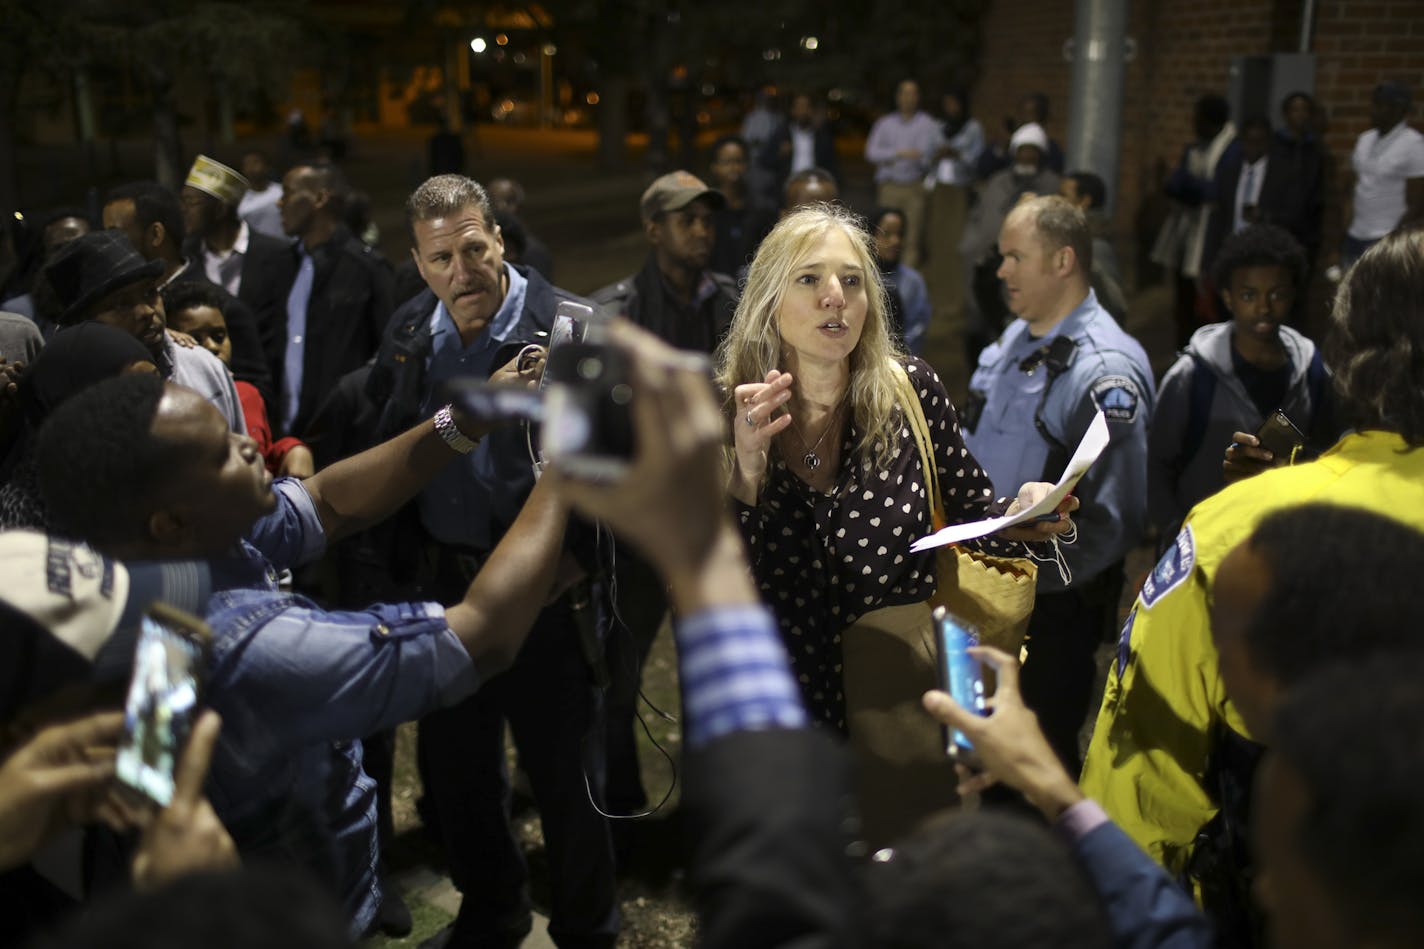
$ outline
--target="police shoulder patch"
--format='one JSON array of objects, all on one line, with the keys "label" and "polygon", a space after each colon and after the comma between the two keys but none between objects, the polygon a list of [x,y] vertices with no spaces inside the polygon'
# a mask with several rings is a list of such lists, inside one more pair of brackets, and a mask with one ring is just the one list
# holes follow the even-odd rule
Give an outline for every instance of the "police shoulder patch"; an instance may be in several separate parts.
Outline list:
[{"label": "police shoulder patch", "polygon": [[1096,404],[1110,422],[1132,422],[1136,417],[1141,400],[1137,384],[1129,377],[1118,375],[1110,375],[1098,379],[1091,388],[1091,394]]},{"label": "police shoulder patch", "polygon": [[1169,549],[1165,552],[1144,583],[1140,596],[1143,607],[1149,609],[1164,596],[1183,583],[1192,573],[1195,563],[1194,536],[1190,524],[1182,528]]}]

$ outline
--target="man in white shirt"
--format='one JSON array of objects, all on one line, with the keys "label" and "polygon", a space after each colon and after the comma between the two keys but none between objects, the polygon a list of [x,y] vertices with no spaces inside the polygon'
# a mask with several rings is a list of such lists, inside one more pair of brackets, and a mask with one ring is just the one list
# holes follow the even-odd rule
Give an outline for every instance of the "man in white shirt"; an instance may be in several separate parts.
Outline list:
[{"label": "man in white shirt", "polygon": [[1411,91],[1402,82],[1386,81],[1375,87],[1371,110],[1372,127],[1359,136],[1352,157],[1354,188],[1344,216],[1350,222],[1346,237],[1342,244],[1340,266],[1347,268],[1372,244],[1399,227],[1424,222],[1424,136],[1405,123],[1412,106]]},{"label": "man in white shirt", "polygon": [[[269,343],[276,338],[275,329],[283,325],[287,299],[299,261],[288,237],[278,239],[256,231],[238,215],[239,202],[248,190],[248,180],[235,170],[201,154],[193,164],[180,195],[189,242],[185,247],[186,255],[207,279],[244,303],[254,314],[263,339]],[[277,379],[276,352],[268,352],[269,372]]]},{"label": "man in white shirt", "polygon": [[283,192],[281,184],[273,180],[271,163],[266,154],[256,150],[251,150],[244,154],[241,162],[242,172],[250,185],[238,204],[238,215],[252,230],[284,241],[287,237],[282,229],[278,204]]}]

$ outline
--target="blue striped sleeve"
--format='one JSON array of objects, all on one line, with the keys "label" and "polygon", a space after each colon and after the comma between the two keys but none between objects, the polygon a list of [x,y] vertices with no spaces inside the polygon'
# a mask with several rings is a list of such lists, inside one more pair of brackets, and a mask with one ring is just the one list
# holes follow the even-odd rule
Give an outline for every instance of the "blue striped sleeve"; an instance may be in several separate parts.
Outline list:
[{"label": "blue striped sleeve", "polygon": [[735,732],[807,727],[807,716],[771,613],[761,605],[708,609],[677,621],[681,681],[686,714],[685,737],[690,748],[702,747],[713,740]]}]

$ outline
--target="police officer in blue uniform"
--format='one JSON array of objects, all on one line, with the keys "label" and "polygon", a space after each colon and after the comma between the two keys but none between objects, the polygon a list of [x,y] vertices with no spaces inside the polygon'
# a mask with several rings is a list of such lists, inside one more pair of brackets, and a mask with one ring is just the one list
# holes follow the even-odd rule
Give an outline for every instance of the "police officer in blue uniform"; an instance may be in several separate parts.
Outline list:
[{"label": "police officer in blue uniform", "polygon": [[1010,310],[1018,317],[979,358],[964,413],[967,444],[1002,496],[1026,481],[1056,481],[1098,411],[1106,415],[1111,444],[1074,490],[1081,506],[1075,517],[1082,535],[1059,548],[1058,562],[1040,565],[1036,605],[1029,626],[1029,653],[1022,675],[1022,691],[1064,763],[1075,776],[1080,765],[1077,735],[1090,708],[1096,645],[1115,624],[1125,554],[1140,538],[1146,525],[1147,431],[1154,397],[1153,378],[1145,352],[1099,303],[1090,286],[1092,236],[1083,213],[1057,196],[1029,199],[1013,209],[1000,230],[999,249],[1004,259],[997,275],[1005,286]]}]

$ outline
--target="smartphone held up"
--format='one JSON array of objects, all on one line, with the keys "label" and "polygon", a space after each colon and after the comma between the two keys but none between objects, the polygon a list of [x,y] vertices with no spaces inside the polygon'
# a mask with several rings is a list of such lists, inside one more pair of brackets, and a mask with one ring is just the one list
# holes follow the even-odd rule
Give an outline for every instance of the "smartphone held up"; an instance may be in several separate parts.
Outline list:
[{"label": "smartphone held up", "polygon": [[202,689],[211,635],[207,625],[195,617],[162,603],[154,603],[143,617],[135,649],[133,671],[125,703],[124,731],[116,754],[115,769],[120,784],[162,808],[171,802],[174,791],[174,772],[201,708]]},{"label": "smartphone held up", "polygon": [[[933,615],[936,650],[936,667],[939,687],[946,692],[962,707],[980,715],[987,714],[985,682],[982,663],[968,652],[969,648],[979,645],[979,634],[973,627],[941,606],[935,609]],[[978,766],[973,743],[959,729],[943,726],[946,753],[952,758],[972,767]]]}]

